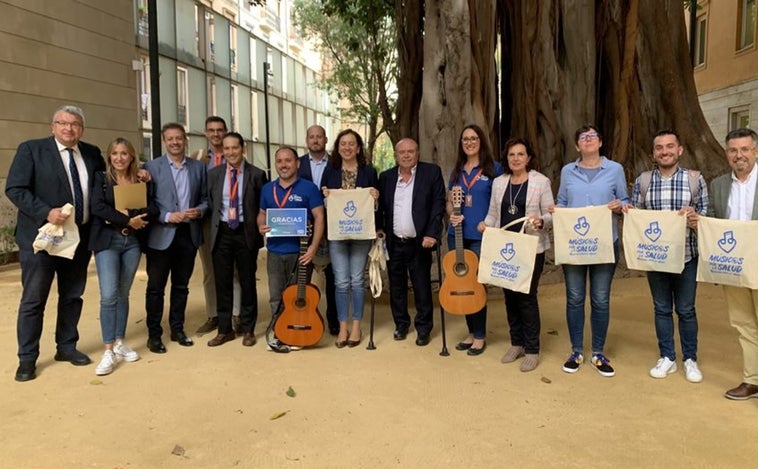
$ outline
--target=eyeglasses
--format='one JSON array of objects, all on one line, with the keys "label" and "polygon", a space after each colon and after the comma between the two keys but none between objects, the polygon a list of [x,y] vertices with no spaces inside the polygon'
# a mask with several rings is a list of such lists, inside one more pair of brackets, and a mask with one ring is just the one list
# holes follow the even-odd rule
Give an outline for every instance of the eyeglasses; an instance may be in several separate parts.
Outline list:
[{"label": "eyeglasses", "polygon": [[579,135],[579,141],[582,142],[590,140],[599,138],[599,136],[597,132],[587,132]]},{"label": "eyeglasses", "polygon": [[54,121],[54,124],[64,128],[68,127],[74,129],[79,129],[83,128],[83,124],[79,122],[72,122],[58,121]]},{"label": "eyeglasses", "polygon": [[726,151],[727,155],[732,156],[736,156],[739,154],[743,156],[749,156],[754,150],[755,152],[756,147],[749,147],[735,148],[731,147],[726,149]]},{"label": "eyeglasses", "polygon": [[462,137],[461,140],[464,144],[467,143],[473,143],[479,141],[479,137],[477,136],[471,136],[469,137]]}]

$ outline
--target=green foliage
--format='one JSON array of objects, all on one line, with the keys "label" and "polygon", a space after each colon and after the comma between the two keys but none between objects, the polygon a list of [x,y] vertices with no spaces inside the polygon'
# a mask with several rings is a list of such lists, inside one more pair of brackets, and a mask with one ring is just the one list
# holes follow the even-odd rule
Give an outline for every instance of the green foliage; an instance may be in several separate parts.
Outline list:
[{"label": "green foliage", "polygon": [[13,257],[13,253],[17,250],[14,237],[15,225],[4,225],[0,227],[0,265],[8,263]]},{"label": "green foliage", "polygon": [[324,57],[325,69],[319,86],[336,96],[343,119],[357,123],[365,123],[369,128],[369,135],[364,136],[367,141],[367,149],[371,152],[377,136],[383,133],[380,121],[382,99],[394,110],[394,86],[396,74],[396,31],[393,21],[394,16],[393,4],[385,0],[294,0],[295,22],[303,37],[313,41]]}]

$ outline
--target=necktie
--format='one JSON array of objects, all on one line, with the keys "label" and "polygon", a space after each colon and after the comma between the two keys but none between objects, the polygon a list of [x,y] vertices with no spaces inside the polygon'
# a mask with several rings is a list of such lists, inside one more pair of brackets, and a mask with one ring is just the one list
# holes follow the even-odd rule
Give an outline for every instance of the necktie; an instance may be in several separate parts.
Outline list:
[{"label": "necktie", "polygon": [[213,159],[214,162],[213,165],[215,167],[221,164],[221,155],[214,154]]},{"label": "necktie", "polygon": [[83,221],[83,194],[78,170],[75,162],[73,149],[67,148],[69,155],[69,168],[73,185],[74,193],[75,220],[77,224],[81,224]]},{"label": "necktie", "polygon": [[239,206],[237,178],[237,168],[231,168],[230,189],[229,209],[228,224],[230,228],[237,229],[239,225],[238,204]]}]

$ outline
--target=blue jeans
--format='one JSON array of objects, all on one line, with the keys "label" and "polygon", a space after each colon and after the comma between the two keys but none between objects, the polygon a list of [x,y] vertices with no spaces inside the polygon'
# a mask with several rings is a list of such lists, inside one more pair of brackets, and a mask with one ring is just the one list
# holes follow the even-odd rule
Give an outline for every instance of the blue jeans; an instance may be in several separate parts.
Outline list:
[{"label": "blue jeans", "polygon": [[660,272],[648,272],[647,276],[653,301],[655,316],[655,328],[661,357],[667,357],[673,361],[676,357],[674,346],[674,338],[673,309],[677,313],[683,360],[691,359],[697,361],[697,341],[698,327],[695,308],[697,267],[698,259],[695,257],[686,263],[683,271],[679,274]]},{"label": "blue jeans", "polygon": [[335,280],[335,296],[338,321],[343,322],[348,320],[349,315],[350,293],[352,293],[353,319],[358,321],[362,320],[365,295],[365,270],[368,253],[371,247],[371,240],[342,240],[340,241],[329,241],[329,252]]},{"label": "blue jeans", "polygon": [[[472,314],[464,315],[469,333],[477,340],[484,340],[486,336],[487,306],[485,302],[484,308],[477,312]],[[463,239],[463,247],[475,253],[478,257],[480,256],[482,240],[478,239]],[[451,251],[455,249],[455,237],[448,235],[448,247]]]},{"label": "blue jeans", "polygon": [[141,255],[140,246],[136,235],[125,236],[114,229],[109,248],[95,253],[95,261],[97,269],[100,292],[100,322],[103,340],[104,344],[112,344],[117,339],[124,339],[129,309],[129,294],[140,260]]},{"label": "blue jeans", "polygon": [[569,334],[573,352],[583,353],[583,338],[585,314],[586,284],[588,275],[590,286],[592,343],[592,353],[603,353],[609,322],[609,312],[610,290],[619,255],[618,239],[614,243],[614,263],[587,265],[579,265],[563,264],[567,300],[566,312]]}]

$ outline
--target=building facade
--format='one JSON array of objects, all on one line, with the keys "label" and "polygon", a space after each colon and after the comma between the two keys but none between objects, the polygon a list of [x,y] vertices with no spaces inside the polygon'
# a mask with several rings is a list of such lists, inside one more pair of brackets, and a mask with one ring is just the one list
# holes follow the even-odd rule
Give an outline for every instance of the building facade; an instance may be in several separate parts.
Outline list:
[{"label": "building facade", "polygon": [[701,108],[717,140],[722,143],[728,131],[741,127],[758,128],[758,40],[756,36],[758,29],[758,8],[756,0],[699,0],[695,25],[695,44],[694,77],[698,91]]},{"label": "building facade", "polygon": [[[161,122],[175,121],[184,125],[188,132],[191,151],[205,146],[204,121],[208,115],[219,115],[225,119],[230,129],[239,132],[249,143],[247,154],[250,160],[260,167],[268,169],[269,161],[266,155],[266,130],[269,135],[271,153],[280,145],[290,145],[304,152],[306,128],[311,124],[317,123],[325,127],[329,136],[339,127],[328,94],[315,86],[321,61],[319,55],[311,51],[297,36],[291,21],[292,1],[268,1],[265,6],[253,6],[246,0],[159,0],[157,5],[160,81]],[[139,58],[139,75],[137,81],[139,101],[139,123],[143,156],[152,157],[149,65],[148,54],[148,22],[147,0],[136,0],[134,4],[136,41]],[[265,111],[266,94],[268,94],[268,117]]]}]

